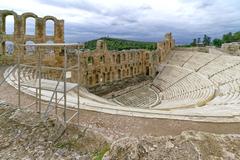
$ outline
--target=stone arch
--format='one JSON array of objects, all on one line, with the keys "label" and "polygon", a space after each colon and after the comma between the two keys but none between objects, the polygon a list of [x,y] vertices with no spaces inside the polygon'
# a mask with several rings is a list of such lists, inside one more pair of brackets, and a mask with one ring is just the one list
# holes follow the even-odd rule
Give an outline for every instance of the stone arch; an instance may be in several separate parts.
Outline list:
[{"label": "stone arch", "polygon": [[14,48],[15,50],[14,46],[14,42],[10,41],[6,41],[5,40],[4,45],[3,49],[4,47],[4,52],[8,55],[13,55],[14,53]]},{"label": "stone arch", "polygon": [[118,80],[122,79],[121,78],[121,71],[122,70],[118,69]]},{"label": "stone arch", "polygon": [[97,73],[95,76],[95,83],[98,84],[99,82],[99,75]]},{"label": "stone arch", "polygon": [[105,56],[103,55],[101,56],[100,57],[100,62],[105,63]]},{"label": "stone arch", "polygon": [[146,53],[146,60],[149,60],[149,53]]},{"label": "stone arch", "polygon": [[110,72],[108,72],[107,75],[107,81],[110,81]]},{"label": "stone arch", "polygon": [[14,25],[14,16],[12,15],[8,15],[7,17],[6,15],[5,22],[5,34],[10,35],[14,35],[15,26]]},{"label": "stone arch", "polygon": [[124,54],[122,54],[122,60],[125,61],[126,59],[126,55]]},{"label": "stone arch", "polygon": [[[43,23],[45,27],[44,26],[44,31],[45,35],[55,36],[56,34],[56,29],[57,19],[55,17],[51,16],[45,16],[43,19]],[[47,21],[53,21],[53,33],[52,31],[53,35],[52,33],[51,35],[47,33],[48,29],[47,31]]]},{"label": "stone arch", "polygon": [[119,64],[121,63],[121,58],[119,53],[117,56],[116,62],[118,63],[116,64]]},{"label": "stone arch", "polygon": [[150,71],[148,66],[146,66],[146,75],[149,76],[150,75]]},{"label": "stone arch", "polygon": [[130,67],[130,76],[134,77],[133,76],[133,67]]},{"label": "stone arch", "polygon": [[[28,13],[25,13],[21,15],[23,28],[23,33],[26,35],[36,35],[37,27],[37,20],[38,16],[35,14],[30,12],[26,12]],[[27,24],[27,20],[31,18],[35,20],[34,25],[34,34],[29,34],[28,31],[29,24]]]},{"label": "stone arch", "polygon": [[88,60],[88,64],[93,64],[94,62],[94,60],[92,56],[89,56],[87,60]]},{"label": "stone arch", "polygon": [[131,51],[130,56],[131,61],[133,58],[133,53]]},{"label": "stone arch", "polygon": [[54,36],[55,34],[55,29],[54,24],[55,26],[54,21],[50,20],[47,20],[45,24],[45,35],[48,36]]},{"label": "stone arch", "polygon": [[0,10],[0,16],[2,19],[2,26],[0,26],[1,27],[0,31],[6,34],[6,17],[10,15],[12,15],[14,19],[13,25],[14,31],[13,30],[14,35],[17,31],[16,30],[17,26],[18,22],[17,24],[18,19],[18,15],[13,11],[6,10],[2,10],[1,12]]},{"label": "stone arch", "polygon": [[28,46],[25,46],[24,51],[25,49],[25,54],[30,55],[34,54],[36,50],[35,46],[31,46],[36,43],[33,41],[26,41],[25,44],[26,45]]},{"label": "stone arch", "polygon": [[102,81],[100,82],[105,83],[106,81],[106,75],[104,71],[102,74]]},{"label": "stone arch", "polygon": [[139,64],[138,67],[138,72],[141,72],[141,64]]}]

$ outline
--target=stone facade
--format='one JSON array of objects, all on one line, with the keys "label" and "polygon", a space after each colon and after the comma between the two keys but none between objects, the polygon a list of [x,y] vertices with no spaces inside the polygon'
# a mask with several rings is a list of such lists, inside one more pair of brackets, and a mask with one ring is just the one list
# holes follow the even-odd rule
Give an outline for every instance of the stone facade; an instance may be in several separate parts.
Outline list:
[{"label": "stone facade", "polygon": [[[113,85],[117,82],[121,82],[123,80],[130,80],[137,77],[154,77],[157,72],[155,68],[160,62],[164,60],[167,55],[176,45],[171,33],[167,33],[164,38],[164,41],[157,43],[157,49],[153,51],[150,51],[142,49],[137,49],[118,51],[111,51],[107,49],[106,43],[102,40],[97,41],[96,50],[91,51],[87,50],[82,51],[80,58],[80,83],[84,86],[88,88],[100,86],[108,84]],[[5,54],[6,41],[10,41],[16,44],[24,44],[28,41],[31,41],[35,43],[45,43],[52,40],[55,43],[64,43],[64,21],[51,16],[47,16],[40,18],[33,13],[25,13],[21,15],[17,15],[15,12],[7,10],[0,10],[0,31],[1,35],[0,42],[1,42],[0,49],[0,54]],[[43,52],[43,62],[47,65],[55,67],[63,65],[63,58],[62,49],[53,48],[55,54],[47,54]],[[26,35],[26,19],[30,17],[35,19],[35,35]],[[10,35],[6,34],[6,17],[9,15],[13,15],[14,19],[14,33]],[[54,35],[49,37],[46,33],[46,21],[51,19],[54,23]],[[70,80],[77,83],[77,74],[73,73],[72,80]],[[70,64],[76,64],[76,58],[70,58],[69,60]],[[60,73],[54,72],[50,76],[56,75],[57,78]],[[25,56],[26,47],[24,52],[21,47],[21,53]]]},{"label": "stone facade", "polygon": [[[63,43],[64,41],[64,20],[59,20],[56,18],[52,16],[46,16],[42,18],[39,17],[33,13],[27,12],[29,13],[24,13],[21,15],[19,15],[13,11],[7,10],[0,10],[0,54],[5,54],[6,41],[10,41],[14,43],[15,44],[24,44],[28,41],[31,41],[35,43],[45,43],[49,41],[51,41],[55,43]],[[35,19],[35,35],[27,35],[26,32],[26,19],[31,17]],[[14,16],[14,33],[10,35],[6,33],[6,17],[10,15]],[[46,34],[46,22],[51,19],[54,23],[54,34],[50,36]]]},{"label": "stone facade", "polygon": [[222,47],[221,48],[223,51],[236,56],[240,56],[240,42],[234,42],[232,43],[226,43],[222,44]]},{"label": "stone facade", "polygon": [[144,50],[142,49],[134,50],[112,51],[108,50],[105,42],[101,40],[98,41],[96,50],[92,51],[83,51],[81,55],[81,75],[80,80],[83,85],[87,87],[92,87],[125,79],[143,75],[155,77],[156,71],[155,66],[159,64],[175,46],[175,43],[171,33],[167,33],[163,42],[159,42],[157,45],[157,49],[153,51]]}]

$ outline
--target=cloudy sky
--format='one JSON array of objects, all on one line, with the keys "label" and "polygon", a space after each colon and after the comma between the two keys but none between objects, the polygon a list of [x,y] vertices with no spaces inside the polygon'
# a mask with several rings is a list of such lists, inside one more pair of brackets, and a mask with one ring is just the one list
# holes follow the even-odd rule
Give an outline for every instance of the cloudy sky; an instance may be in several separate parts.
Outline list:
[{"label": "cloudy sky", "polygon": [[240,4],[239,0],[0,0],[0,9],[6,9],[13,10],[20,14],[24,12],[34,12],[39,16],[52,15],[65,20],[65,38],[66,42],[81,42],[105,36],[135,40],[148,41],[160,41],[166,32],[172,32],[178,44],[189,43],[196,37],[202,37],[205,33],[214,38],[216,37],[220,37],[223,33],[240,31]]}]

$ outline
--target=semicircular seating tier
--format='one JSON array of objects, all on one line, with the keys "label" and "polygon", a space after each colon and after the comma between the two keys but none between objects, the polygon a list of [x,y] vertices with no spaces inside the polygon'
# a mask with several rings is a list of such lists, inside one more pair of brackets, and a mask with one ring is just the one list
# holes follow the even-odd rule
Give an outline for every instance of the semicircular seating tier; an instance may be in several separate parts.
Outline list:
[{"label": "semicircular seating tier", "polygon": [[[84,87],[80,87],[81,109],[83,109],[106,113],[133,116],[155,118],[163,118],[215,122],[230,122],[240,121],[240,57],[233,56],[212,54],[199,52],[187,51],[173,51],[168,57],[163,64],[160,65],[158,69],[158,74],[151,83],[140,86],[134,87],[126,91],[110,100],[100,97],[88,92]],[[21,83],[27,83],[38,79],[36,70],[33,68],[23,67],[20,72],[20,79]],[[12,74],[7,78],[7,82],[18,90],[18,70],[12,66],[5,71],[4,76],[5,78],[12,70]],[[77,91],[72,91],[67,94],[67,105],[71,107],[77,107]],[[36,93],[36,89],[30,87],[22,86],[21,91],[34,97]],[[42,90],[42,100],[49,101],[52,95],[52,91]],[[43,74],[43,79],[48,83],[54,83],[57,80],[47,74]],[[59,92],[58,97],[60,104],[63,104],[62,96]]]},{"label": "semicircular seating tier", "polygon": [[155,106],[154,105],[154,109],[168,109],[181,108],[201,106],[205,104],[213,98],[215,93],[215,88],[212,82],[206,78],[207,77],[202,76],[194,71],[189,70],[182,67],[175,66],[171,65],[167,65],[160,71],[160,74],[154,79],[153,84],[155,86],[160,89],[161,99],[161,103]]},{"label": "semicircular seating tier", "polygon": [[[218,105],[224,105],[230,107],[236,105],[240,107],[240,98],[239,94],[240,90],[240,57],[228,55],[220,55],[204,53],[194,52],[174,52],[175,56],[168,60],[169,64],[177,65],[186,68],[191,69],[208,78],[215,86],[217,90],[216,91],[215,98],[211,101],[207,103],[207,106],[213,105],[217,106]],[[182,57],[180,61],[175,57]]]}]

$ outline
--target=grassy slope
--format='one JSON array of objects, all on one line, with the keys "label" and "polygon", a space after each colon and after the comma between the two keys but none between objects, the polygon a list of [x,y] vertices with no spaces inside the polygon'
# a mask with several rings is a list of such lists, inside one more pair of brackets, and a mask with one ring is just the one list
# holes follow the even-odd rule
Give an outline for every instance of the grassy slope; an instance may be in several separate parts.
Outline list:
[{"label": "grassy slope", "polygon": [[[136,49],[140,49],[155,50],[157,46],[157,44],[153,42],[145,42],[135,41],[127,40],[112,38],[110,38],[104,37],[99,39],[104,40],[105,40],[107,44],[108,49],[111,50],[121,50]],[[85,43],[86,50],[87,49],[93,50],[96,49],[96,43],[98,39],[96,40],[92,40]]]}]

